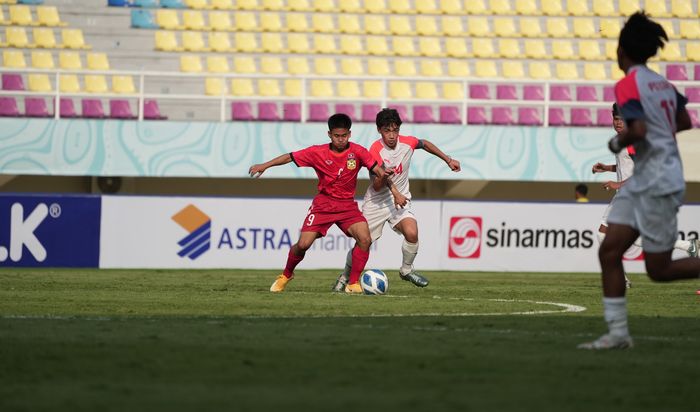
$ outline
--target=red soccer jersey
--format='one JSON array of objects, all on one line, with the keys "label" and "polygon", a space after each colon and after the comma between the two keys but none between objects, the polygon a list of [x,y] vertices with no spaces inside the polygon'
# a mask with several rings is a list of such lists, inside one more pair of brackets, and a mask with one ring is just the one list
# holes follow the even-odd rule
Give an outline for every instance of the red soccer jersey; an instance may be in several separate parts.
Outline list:
[{"label": "red soccer jersey", "polygon": [[340,200],[354,199],[359,171],[362,166],[371,170],[377,163],[370,154],[368,150],[357,144],[350,142],[348,148],[341,153],[333,151],[330,144],[315,145],[295,152],[290,153],[293,161],[299,167],[312,167],[316,172],[319,179],[318,188],[319,193]]}]

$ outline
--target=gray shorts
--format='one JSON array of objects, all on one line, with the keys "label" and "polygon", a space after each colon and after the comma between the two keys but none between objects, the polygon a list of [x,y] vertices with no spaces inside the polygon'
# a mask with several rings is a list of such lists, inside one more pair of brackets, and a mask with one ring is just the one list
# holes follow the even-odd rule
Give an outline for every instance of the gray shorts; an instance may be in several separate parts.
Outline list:
[{"label": "gray shorts", "polygon": [[663,195],[651,195],[647,193],[632,193],[623,187],[616,195],[607,220],[609,223],[625,225],[631,227],[639,232],[642,239],[642,247],[644,251],[656,253],[671,251],[678,236],[677,229],[677,216],[678,210],[682,203],[684,191]]}]

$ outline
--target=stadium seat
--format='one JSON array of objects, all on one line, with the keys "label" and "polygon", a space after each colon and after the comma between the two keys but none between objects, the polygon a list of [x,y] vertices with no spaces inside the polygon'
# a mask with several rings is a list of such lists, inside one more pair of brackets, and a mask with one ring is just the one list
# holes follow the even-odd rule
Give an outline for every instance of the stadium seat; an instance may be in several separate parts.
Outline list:
[{"label": "stadium seat", "polygon": [[645,10],[652,18],[667,17],[671,17],[671,13],[669,11],[667,7],[666,1],[645,1]]},{"label": "stadium seat", "polygon": [[251,96],[255,95],[254,86],[252,80],[247,78],[232,78],[231,81],[231,86],[230,93],[235,96]]},{"label": "stadium seat", "polygon": [[564,63],[556,63],[556,75],[557,79],[564,80],[576,80],[580,78],[578,71],[576,63],[566,62]]},{"label": "stadium seat", "polygon": [[514,14],[515,10],[512,7],[510,0],[489,0],[489,4],[491,12],[497,15],[509,15]]},{"label": "stadium seat", "polygon": [[536,126],[542,125],[542,119],[541,114],[539,109],[530,107],[518,107],[518,118],[517,122],[519,125]]},{"label": "stadium seat", "polygon": [[700,42],[694,41],[696,42],[686,42],[686,52],[687,60],[689,61],[696,62],[700,62]]},{"label": "stadium seat", "polygon": [[211,11],[208,15],[209,22],[209,26],[211,30],[218,31],[230,31],[234,30],[233,24],[232,24],[229,13],[224,11]]},{"label": "stadium seat", "polygon": [[573,20],[573,31],[575,37],[584,38],[591,38],[598,37],[598,33],[601,29],[596,27],[592,18],[578,18]]},{"label": "stadium seat", "polygon": [[365,10],[365,13],[370,14],[383,14],[388,12],[388,8],[387,8],[385,0],[373,0],[371,1],[365,1],[363,2]]},{"label": "stadium seat", "polygon": [[606,72],[605,65],[602,63],[584,63],[584,79],[589,80],[603,81],[608,79]]},{"label": "stadium seat", "polygon": [[[255,52],[259,51],[257,39],[253,33],[244,33],[238,32],[234,34],[234,49],[239,52]],[[308,51],[308,42],[306,45]]]},{"label": "stadium seat", "polygon": [[187,8],[200,10],[209,8],[208,1],[206,0],[184,0],[184,3]]},{"label": "stadium seat", "polygon": [[65,28],[61,30],[62,42],[61,46],[65,48],[76,49],[89,49],[90,47],[86,45],[84,40],[83,33],[81,29],[69,29]]},{"label": "stadium seat", "polygon": [[394,109],[398,112],[401,119],[406,122],[410,122],[411,120],[408,114],[408,110],[406,106],[405,105],[397,104],[390,104],[388,105],[390,109]]},{"label": "stadium seat", "polygon": [[468,16],[467,21],[468,32],[470,36],[475,37],[480,37],[491,36],[493,35],[492,31],[490,27],[488,18],[483,16]]},{"label": "stadium seat", "polygon": [[368,74],[374,76],[388,76],[392,74],[389,64],[387,60],[383,58],[372,58],[367,60]]},{"label": "stadium seat", "polygon": [[251,121],[255,119],[252,113],[252,108],[250,102],[232,102],[231,107],[231,114],[232,120],[237,121]]},{"label": "stadium seat", "polygon": [[187,10],[183,12],[183,19],[182,26],[187,30],[210,30],[211,28],[205,23],[204,16],[202,12],[198,10]]},{"label": "stadium seat", "polygon": [[[213,9],[222,10],[232,10],[235,8],[233,4],[233,0],[211,0],[210,5]],[[242,9],[246,7],[246,2],[242,1],[237,1],[237,5]],[[257,3],[257,1],[254,2]]]},{"label": "stadium seat", "polygon": [[598,16],[602,16],[606,17],[613,16],[617,15],[614,5],[615,6],[614,2],[607,0],[593,0],[592,7],[592,13]]},{"label": "stadium seat", "polygon": [[544,91],[542,85],[523,85],[523,99],[526,100],[531,101],[544,100]]},{"label": "stadium seat", "polygon": [[413,114],[412,119],[413,123],[435,123],[434,115],[433,111],[433,107],[428,105],[413,105]]},{"label": "stadium seat", "polygon": [[61,26],[65,26],[67,23],[62,22],[59,16],[58,9],[54,6],[39,6],[36,8],[37,18],[38,24],[45,26],[56,27]]},{"label": "stadium seat", "polygon": [[281,96],[281,90],[279,86],[279,79],[261,78],[263,79],[258,79],[257,86],[257,90],[259,95],[269,97],[276,97]]},{"label": "stadium seat", "polygon": [[448,75],[452,77],[468,77],[470,74],[470,70],[468,62],[464,60],[448,60],[447,66],[448,70]]},{"label": "stadium seat", "polygon": [[515,123],[511,107],[493,107],[491,111],[491,124],[500,125],[511,125]]},{"label": "stadium seat", "polygon": [[579,52],[579,56],[585,60],[604,60],[603,56],[601,52],[599,42],[596,40],[580,40],[578,43]]},{"label": "stadium seat", "polygon": [[485,107],[472,106],[467,107],[467,124],[477,124],[479,125],[488,123],[486,113]]},{"label": "stadium seat", "polygon": [[9,19],[11,24],[21,26],[30,26],[35,24],[32,18],[31,10],[29,6],[25,5],[9,5]]},{"label": "stadium seat", "polygon": [[613,120],[611,110],[608,108],[598,108],[596,111],[596,120],[595,125],[600,126],[610,126]]},{"label": "stadium seat", "polygon": [[218,78],[210,77],[205,79],[205,94],[211,96],[220,96],[227,93],[225,83],[223,78]]},{"label": "stadium seat", "polygon": [[106,53],[100,53],[94,52],[92,53],[88,53],[86,57],[87,61],[87,68],[91,70],[104,70],[102,71],[110,70],[110,66],[108,58]]},{"label": "stadium seat", "polygon": [[164,9],[158,9],[156,12],[156,22],[161,29],[172,30],[177,30],[184,29],[180,22],[178,14],[176,10]]},{"label": "stadium seat", "polygon": [[522,61],[506,61],[501,64],[502,72],[503,77],[508,78],[525,78],[525,72]]},{"label": "stadium seat", "polygon": [[700,116],[698,112],[698,110],[692,109],[688,109],[688,113],[690,117],[692,125],[696,128],[700,127]]},{"label": "stadium seat", "polygon": [[548,115],[548,126],[562,126],[567,124],[565,113],[563,108],[549,108]]},{"label": "stadium seat", "polygon": [[354,34],[359,34],[363,33],[358,15],[351,14],[349,15],[345,15],[339,19],[338,24],[338,29],[341,33]]},{"label": "stadium seat", "polygon": [[[462,14],[465,10],[463,10],[464,5],[462,0],[440,0],[440,11],[444,14],[451,15],[455,15]],[[468,7],[473,4],[478,3],[475,1],[471,1],[466,4]],[[468,12],[470,11],[467,8],[466,10]]]},{"label": "stadium seat", "polygon": [[82,117],[89,118],[94,118],[101,119],[106,117],[104,111],[101,99],[83,99],[81,103],[82,103]]},{"label": "stadium seat", "polygon": [[239,11],[234,14],[234,26],[235,30],[245,32],[254,31],[258,30],[259,26],[257,19],[257,14],[253,12],[243,11]]},{"label": "stadium seat", "polygon": [[253,74],[258,72],[255,62],[254,58],[249,56],[236,56],[233,60],[233,72],[240,74]]},{"label": "stadium seat", "polygon": [[528,73],[530,78],[537,79],[551,79],[552,77],[549,63],[545,62],[540,62],[536,61],[534,62],[530,62],[528,66]]},{"label": "stadium seat", "polygon": [[462,6],[460,1],[456,1],[450,2],[454,5],[450,8],[452,8],[453,12],[457,12],[464,13],[466,10],[466,14],[479,15],[491,14],[490,8],[486,4],[486,0],[471,0],[466,2],[465,2],[463,10],[459,10],[463,7]]},{"label": "stadium seat", "polygon": [[109,89],[107,85],[107,81],[105,75],[85,75],[84,78],[85,84],[85,88],[86,92],[91,93],[96,93],[105,94],[109,92]]},{"label": "stadium seat", "polygon": [[535,1],[536,0],[515,0],[515,12],[520,15],[527,16],[536,15],[540,14],[540,11]]},{"label": "stadium seat", "polygon": [[132,0],[131,4],[124,4],[124,6],[131,6],[141,8],[158,8],[159,6],[159,1],[157,0]]},{"label": "stadium seat", "polygon": [[440,106],[439,111],[439,122],[445,124],[458,124],[462,122],[460,116],[460,111],[459,107],[455,106]]},{"label": "stadium seat", "polygon": [[339,96],[346,98],[360,98],[361,94],[358,82],[355,80],[339,80],[337,84],[338,92]]},{"label": "stadium seat", "polygon": [[208,45],[210,50],[214,52],[230,52],[234,50],[231,46],[230,39],[228,33],[222,32],[209,32],[208,35]]},{"label": "stadium seat", "polygon": [[396,59],[393,61],[394,67],[393,74],[397,76],[410,76],[415,77],[417,72],[414,61],[411,59]]},{"label": "stadium seat", "polygon": [[373,99],[383,98],[384,94],[384,87],[382,81],[363,81],[362,86],[362,91],[363,97]]},{"label": "stadium seat", "polygon": [[283,103],[283,115],[282,120],[285,121],[297,122],[301,121],[302,116],[301,115],[301,104],[292,102],[290,103]]},{"label": "stadium seat", "polygon": [[184,50],[189,51],[199,52],[204,51],[209,51],[209,48],[205,44],[202,32],[198,31],[183,31],[182,34],[182,45]]},{"label": "stadium seat", "polygon": [[491,60],[476,60],[475,66],[475,70],[474,74],[478,77],[487,78],[493,78],[498,77],[498,72],[496,62]]},{"label": "stadium seat", "polygon": [[393,36],[392,39],[392,48],[387,50],[388,54],[392,51],[399,56],[415,56],[418,54],[415,48],[414,41],[414,37],[404,36]]},{"label": "stadium seat", "polygon": [[641,9],[642,7],[640,0],[618,0],[618,5],[619,15],[624,16],[628,16]]},{"label": "stadium seat", "polygon": [[191,54],[180,55],[180,71],[188,73],[201,73],[203,70],[201,59],[199,55]]},{"label": "stadium seat", "polygon": [[700,64],[696,64],[694,67],[694,80],[700,80]]},{"label": "stadium seat", "polygon": [[571,31],[569,27],[567,19],[562,17],[555,17],[547,19],[546,23],[546,27],[548,36],[554,38],[558,39],[562,38],[571,37],[572,35]]},{"label": "stadium seat", "polygon": [[689,80],[685,65],[681,64],[666,64],[666,76],[668,80],[677,81],[685,81]]},{"label": "stadium seat", "polygon": [[143,118],[146,120],[167,120],[168,116],[162,115],[156,100],[144,100],[143,113]]},{"label": "stadium seat", "polygon": [[[496,56],[493,45],[492,39],[486,38],[473,38],[472,41],[472,50],[475,57],[480,58],[490,58]],[[477,59],[477,64],[479,61]]]},{"label": "stadium seat", "polygon": [[334,22],[333,16],[329,14],[315,13],[311,16],[312,20],[312,31],[320,33],[333,33],[338,32]]},{"label": "stadium seat", "polygon": [[675,27],[672,20],[668,19],[670,20],[657,20],[657,21],[664,29],[669,39],[674,39],[678,37],[675,31]]},{"label": "stadium seat", "polygon": [[286,50],[283,43],[282,36],[280,33],[267,32],[261,34],[261,48],[264,53],[273,53],[277,54],[284,53]]},{"label": "stadium seat", "polygon": [[44,69],[54,69],[55,67],[53,56],[50,52],[44,51],[31,51],[31,63],[33,68]]},{"label": "stadium seat", "polygon": [[340,12],[347,13],[364,13],[365,11],[362,0],[344,0],[339,2],[339,8]]},{"label": "stadium seat", "polygon": [[539,39],[528,39],[524,41],[525,56],[532,59],[543,59],[550,58],[546,51],[544,41]]},{"label": "stadium seat", "polygon": [[436,77],[444,75],[442,66],[441,61],[437,60],[429,59],[431,60],[425,59],[420,59],[420,75],[427,77]]},{"label": "stadium seat", "polygon": [[306,32],[310,31],[309,25],[307,19],[307,15],[304,13],[288,13],[286,16],[286,27],[289,32]]},{"label": "stadium seat", "polygon": [[571,125],[576,126],[592,126],[593,124],[591,117],[590,108],[571,108]]},{"label": "stadium seat", "polygon": [[367,104],[362,104],[361,109],[361,117],[360,121],[365,122],[374,123],[376,119],[376,114],[381,110],[381,106],[373,103]]},{"label": "stadium seat", "polygon": [[67,70],[78,70],[82,69],[82,63],[81,58],[79,53],[71,51],[61,51],[59,54],[59,68]]},{"label": "stadium seat", "polygon": [[260,58],[260,71],[265,74],[283,74],[284,70],[281,59],[276,56],[265,56]]},{"label": "stadium seat", "polygon": [[258,102],[258,113],[257,120],[266,121],[279,121],[280,119],[277,103],[273,102]]},{"label": "stadium seat", "polygon": [[445,50],[446,54],[450,57],[463,58],[469,57],[470,55],[467,48],[467,43],[465,39],[460,37],[453,38],[444,38],[445,46]]},{"label": "stadium seat", "polygon": [[587,1],[567,1],[567,13],[572,16],[589,16],[593,14],[590,9]]},{"label": "stadium seat", "polygon": [[603,101],[610,102],[612,102],[616,100],[614,89],[614,86],[604,86],[603,89]]},{"label": "stadium seat", "polygon": [[601,36],[605,38],[614,39],[618,37],[621,29],[620,19],[616,18],[609,18],[607,19],[600,19],[600,32]]},{"label": "stadium seat", "polygon": [[419,53],[421,56],[432,57],[439,57],[444,55],[441,45],[439,37],[422,37],[422,36],[418,38],[419,49]]},{"label": "stadium seat", "polygon": [[33,73],[27,75],[28,85],[28,91],[48,93],[53,90],[48,74],[39,74]]},{"label": "stadium seat", "polygon": [[74,74],[62,74],[59,78],[59,89],[61,93],[78,93],[82,90],[78,76]]},{"label": "stadium seat", "polygon": [[25,109],[25,116],[27,117],[42,118],[51,117],[51,115],[48,111],[45,98],[36,98],[28,97],[24,99]]},{"label": "stadium seat", "polygon": [[698,13],[693,11],[693,8],[691,0],[671,0],[671,13],[674,17],[685,18],[693,18],[697,19]]},{"label": "stadium seat", "polygon": [[617,57],[617,42],[615,41],[606,41],[605,44],[605,55],[607,59],[614,60],[616,61]]},{"label": "stadium seat", "polygon": [[518,98],[516,89],[515,85],[507,84],[496,85],[496,98],[500,100],[517,100]]},{"label": "stadium seat", "polygon": [[392,99],[409,99],[413,98],[413,93],[411,87],[411,83],[407,81],[389,81],[389,97]]},{"label": "stadium seat", "polygon": [[215,55],[211,56],[211,55],[206,58],[207,71],[211,73],[226,73],[230,71],[228,60],[225,56]]},{"label": "stadium seat", "polygon": [[415,21],[416,33],[420,36],[437,36],[442,34],[440,30],[438,30],[437,23],[437,19],[432,16],[416,16]]},{"label": "stadium seat", "polygon": [[186,7],[184,3],[184,0],[160,0],[160,7],[165,8],[176,8],[181,9]]},{"label": "stadium seat", "polygon": [[260,27],[263,31],[270,32],[278,32],[283,31],[283,27],[281,19],[279,13],[260,13]]},{"label": "stadium seat", "polygon": [[355,104],[349,103],[339,103],[335,105],[335,113],[342,113],[347,115],[351,118],[352,122],[357,120],[355,110]]},{"label": "stadium seat", "polygon": [[552,57],[556,59],[567,60],[573,60],[575,55],[573,50],[573,46],[571,41],[567,40],[553,40],[551,44],[552,50]]},{"label": "stadium seat", "polygon": [[310,71],[307,59],[304,57],[289,57],[287,60],[287,69],[290,74],[301,75],[309,74]]},{"label": "stadium seat", "polygon": [[334,96],[334,91],[333,82],[329,80],[310,80],[310,95],[313,97],[320,97],[329,98]]},{"label": "stadium seat", "polygon": [[427,82],[422,81],[415,83],[415,90],[416,98],[424,100],[431,100],[435,101],[439,98],[437,89],[436,84],[432,82]]},{"label": "stadium seat", "polygon": [[0,97],[0,117],[20,117],[21,115],[17,105],[17,100],[13,97]]},{"label": "stadium seat", "polygon": [[128,100],[118,99],[114,99],[109,101],[110,107],[110,118],[117,119],[127,120],[131,119],[135,119],[138,117],[133,115],[130,104]]},{"label": "stadium seat", "polygon": [[685,92],[686,97],[688,98],[688,102],[693,103],[700,103],[700,87],[686,87]]},{"label": "stadium seat", "polygon": [[442,98],[448,100],[463,100],[465,96],[465,87],[463,83],[450,82],[442,83]]},{"label": "stadium seat", "polygon": [[365,47],[362,42],[365,36],[346,35],[340,36],[340,49],[341,53],[349,55],[360,55],[365,54]]},{"label": "stadium seat", "polygon": [[414,35],[415,33],[411,25],[411,21],[408,16],[404,15],[390,15],[389,18],[389,32],[394,35]]},{"label": "stadium seat", "polygon": [[44,27],[35,27],[33,30],[33,39],[35,47],[44,48],[56,48],[57,44],[53,29]]},{"label": "stadium seat", "polygon": [[443,16],[441,20],[441,25],[442,31],[445,35],[450,36],[462,36],[465,31],[462,22],[462,18],[458,16],[452,15]]},{"label": "stadium seat", "polygon": [[498,17],[493,19],[494,32],[497,37],[513,37],[518,35],[518,31],[517,31],[515,26],[515,22],[513,18],[507,17]]},{"label": "stadium seat", "polygon": [[490,89],[488,85],[484,84],[469,84],[469,99],[490,99]]},{"label": "stadium seat", "polygon": [[550,100],[555,101],[570,101],[572,100],[569,86],[560,84],[554,84],[550,86]]},{"label": "stadium seat", "polygon": [[24,27],[5,27],[5,36],[6,42],[8,47],[25,48],[29,48],[30,44],[28,40],[27,34]]},{"label": "stadium seat", "polygon": [[509,59],[516,59],[522,57],[522,52],[520,49],[520,44],[518,39],[509,38],[507,39],[498,39],[498,52],[499,56]]},{"label": "stadium seat", "polygon": [[673,61],[671,62],[686,61],[685,57],[682,52],[680,46],[678,42],[668,42],[663,49],[659,50],[659,56],[662,61]]},{"label": "stadium seat", "polygon": [[139,29],[157,29],[161,27],[156,23],[154,15],[151,11],[147,10],[136,9],[132,9],[130,15],[131,27]]},{"label": "stadium seat", "polygon": [[330,34],[314,34],[313,37],[313,52],[318,53],[327,54],[336,53],[338,49],[335,43],[335,36]]},{"label": "stadium seat", "polygon": [[340,65],[342,74],[349,76],[360,76],[365,74],[365,73],[362,61],[358,58],[350,58],[344,57],[341,61]]},{"label": "stadium seat", "polygon": [[2,51],[3,59],[3,66],[7,68],[26,68],[27,66],[23,51],[17,50],[13,50],[5,49]]},{"label": "stadium seat", "polygon": [[181,51],[182,49],[179,45],[175,33],[170,31],[157,31],[155,34],[155,46],[156,50],[167,51]]},{"label": "stadium seat", "polygon": [[520,29],[520,33],[522,36],[534,38],[543,37],[542,27],[539,18],[535,17],[520,17],[519,20]]},{"label": "stadium seat", "polygon": [[312,52],[311,51],[306,33],[289,33],[287,39],[288,48],[291,53],[300,53],[304,54]]},{"label": "stadium seat", "polygon": [[365,40],[367,47],[367,53],[371,55],[385,55],[389,53],[389,48],[384,37],[380,36],[367,36]]},{"label": "stadium seat", "polygon": [[318,75],[333,75],[337,74],[337,67],[336,63],[335,58],[329,57],[317,57],[314,61],[314,73]]},{"label": "stadium seat", "polygon": [[700,39],[700,21],[696,19],[692,20],[681,20],[679,23],[680,28],[679,30],[679,34],[682,38],[695,40]]},{"label": "stadium seat", "polygon": [[561,0],[541,0],[541,9],[544,14],[550,16],[554,16],[563,15],[564,13]]},{"label": "stadium seat", "polygon": [[581,86],[576,86],[576,97],[577,101],[598,101],[597,91],[595,86],[583,85],[579,85]]},{"label": "stadium seat", "polygon": [[[236,4],[232,8],[239,10],[255,10],[260,8],[259,1],[260,0],[237,0],[233,2]],[[230,4],[232,0],[226,0],[227,3]]]},{"label": "stadium seat", "polygon": [[379,15],[373,14],[366,14],[364,17],[364,32],[368,34],[381,35],[386,35],[390,33],[386,25],[385,16],[380,14]]},{"label": "stadium seat", "polygon": [[309,103],[309,115],[307,120],[313,122],[327,122],[329,115],[328,105],[325,103]]}]

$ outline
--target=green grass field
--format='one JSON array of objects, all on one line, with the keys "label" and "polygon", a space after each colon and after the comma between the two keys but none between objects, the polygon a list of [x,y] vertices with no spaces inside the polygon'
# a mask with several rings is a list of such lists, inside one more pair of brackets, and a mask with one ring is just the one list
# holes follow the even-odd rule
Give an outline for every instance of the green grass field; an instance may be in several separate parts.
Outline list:
[{"label": "green grass field", "polygon": [[[700,376],[700,296],[695,295],[699,282],[653,284],[641,275],[632,275],[634,286],[628,293],[630,327],[637,347],[629,351],[589,352],[575,349],[576,344],[604,333],[599,274],[524,274],[428,272],[432,285],[422,290],[399,280],[394,270],[390,274],[390,292],[384,296],[353,296],[329,293],[336,272],[300,270],[284,294],[268,293],[275,271],[216,270],[176,271],[154,270],[37,270],[0,268],[0,411],[27,410],[105,411],[120,410],[343,411],[347,410],[470,411],[495,410],[541,411],[546,410],[697,411]],[[584,306],[581,312],[565,311]]]}]

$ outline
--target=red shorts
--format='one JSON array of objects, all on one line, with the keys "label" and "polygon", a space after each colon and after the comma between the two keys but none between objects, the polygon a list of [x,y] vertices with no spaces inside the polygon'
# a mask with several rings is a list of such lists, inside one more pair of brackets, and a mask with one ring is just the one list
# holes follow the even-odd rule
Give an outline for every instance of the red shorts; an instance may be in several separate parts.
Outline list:
[{"label": "red shorts", "polygon": [[365,218],[359,209],[357,203],[354,199],[346,200],[339,200],[328,197],[324,195],[317,195],[312,204],[301,228],[301,232],[316,232],[324,236],[332,225],[336,224],[346,235],[351,236],[347,231],[350,226],[358,222],[366,222]]}]

